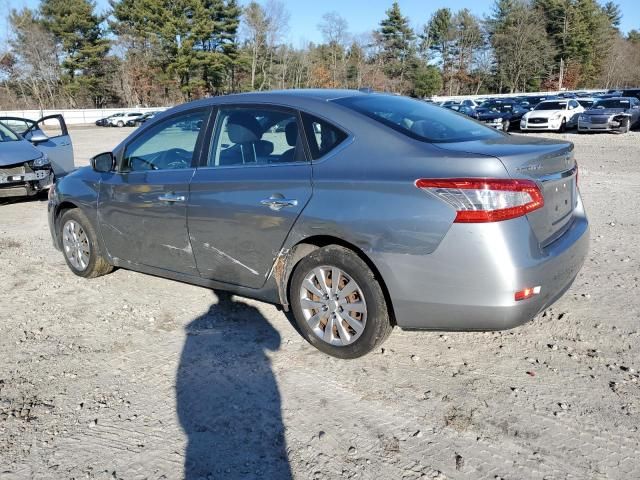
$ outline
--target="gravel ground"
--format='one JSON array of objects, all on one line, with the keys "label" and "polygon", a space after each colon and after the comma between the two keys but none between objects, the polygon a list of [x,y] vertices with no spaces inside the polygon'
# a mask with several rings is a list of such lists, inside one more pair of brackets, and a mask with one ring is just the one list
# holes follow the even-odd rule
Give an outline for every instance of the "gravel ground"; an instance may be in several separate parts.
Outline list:
[{"label": "gravel ground", "polygon": [[[322,355],[299,337],[284,315],[270,305],[121,269],[90,282],[72,275],[49,239],[44,200],[22,201],[0,206],[0,391],[0,479],[169,479],[177,478],[266,479],[334,479],[338,478],[421,479],[623,479],[640,478],[640,437],[638,256],[640,212],[636,207],[640,189],[640,132],[623,135],[561,135],[575,142],[581,189],[591,222],[592,250],[574,286],[558,303],[531,322],[512,331],[491,333],[425,333],[395,331],[381,350],[355,361],[341,361]],[[109,149],[131,129],[72,129],[78,165],[86,164],[90,155]]]}]

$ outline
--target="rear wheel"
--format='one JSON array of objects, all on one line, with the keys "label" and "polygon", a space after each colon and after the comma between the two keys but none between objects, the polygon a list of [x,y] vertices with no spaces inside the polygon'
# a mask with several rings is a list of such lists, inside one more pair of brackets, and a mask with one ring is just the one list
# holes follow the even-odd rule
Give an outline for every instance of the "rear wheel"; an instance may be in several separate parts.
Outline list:
[{"label": "rear wheel", "polygon": [[80,209],[73,209],[65,212],[62,216],[59,223],[62,248],[66,263],[73,273],[79,276],[87,278],[94,278],[111,272],[113,268],[102,254],[98,242],[96,233],[86,215]]},{"label": "rear wheel", "polygon": [[293,315],[301,333],[308,342],[323,352],[338,358],[356,358],[364,355],[383,343],[392,331],[392,327],[385,298],[381,287],[371,270],[363,260],[350,250],[335,244],[314,251],[304,258],[296,265],[291,278],[289,294]]},{"label": "rear wheel", "polygon": [[503,130],[504,132],[508,132],[510,128],[510,121],[508,120],[504,120],[502,125],[503,125],[502,131]]}]

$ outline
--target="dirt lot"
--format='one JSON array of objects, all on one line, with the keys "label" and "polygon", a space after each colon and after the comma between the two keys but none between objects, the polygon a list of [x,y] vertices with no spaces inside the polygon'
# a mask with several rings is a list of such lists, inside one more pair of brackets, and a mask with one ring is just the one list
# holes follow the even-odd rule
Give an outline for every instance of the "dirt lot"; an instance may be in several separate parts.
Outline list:
[{"label": "dirt lot", "polygon": [[[341,361],[326,357],[305,343],[275,307],[121,269],[91,282],[73,276],[48,238],[45,201],[26,201],[0,206],[0,403],[0,479],[24,478],[169,479],[179,478],[304,479],[368,478],[375,479],[461,478],[480,479],[640,479],[640,437],[638,249],[640,242],[640,132],[626,135],[563,135],[576,143],[581,188],[591,221],[592,251],[575,285],[556,305],[525,326],[503,333],[423,333],[395,331],[382,350],[356,361]],[[77,164],[86,164],[90,155],[109,149],[130,129],[73,129]]]}]

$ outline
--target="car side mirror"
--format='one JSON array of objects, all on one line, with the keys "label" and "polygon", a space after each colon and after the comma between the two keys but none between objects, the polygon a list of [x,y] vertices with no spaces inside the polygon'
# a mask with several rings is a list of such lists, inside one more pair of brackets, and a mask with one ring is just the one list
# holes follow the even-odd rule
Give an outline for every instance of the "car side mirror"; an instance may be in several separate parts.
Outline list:
[{"label": "car side mirror", "polygon": [[29,139],[29,141],[34,144],[42,143],[47,141],[49,138],[43,133],[39,131],[36,131]]},{"label": "car side mirror", "polygon": [[90,161],[92,169],[101,173],[107,173],[115,170],[115,158],[112,152],[106,152],[93,156]]}]

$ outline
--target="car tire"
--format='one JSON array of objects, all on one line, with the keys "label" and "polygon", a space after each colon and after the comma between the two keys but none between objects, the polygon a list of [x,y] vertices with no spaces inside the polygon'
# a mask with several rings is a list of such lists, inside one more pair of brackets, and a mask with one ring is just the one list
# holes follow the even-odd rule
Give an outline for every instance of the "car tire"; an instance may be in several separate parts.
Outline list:
[{"label": "car tire", "polygon": [[510,128],[510,121],[508,120],[504,120],[502,126],[503,124],[503,128],[502,129],[504,133],[509,132]]},{"label": "car tire", "polygon": [[623,122],[624,122],[620,131],[622,132],[620,133],[628,133],[630,130],[630,120],[628,119],[624,119]]},{"label": "car tire", "polygon": [[[289,295],[291,309],[300,333],[309,343],[328,355],[343,359],[351,359],[363,356],[383,343],[390,334],[393,329],[386,300],[381,285],[368,265],[351,250],[337,245],[331,245],[315,250],[298,262],[293,271],[290,282]],[[338,284],[334,290],[333,280],[334,272],[338,273]]]},{"label": "car tire", "polygon": [[123,121],[118,121],[117,124],[118,127],[124,127],[124,125]]},{"label": "car tire", "polygon": [[559,129],[558,131],[559,133],[563,133],[566,131],[567,127],[566,118],[563,118]]},{"label": "car tire", "polygon": [[65,211],[59,221],[59,233],[62,250],[66,263],[73,273],[83,278],[95,278],[110,273],[114,269],[102,254],[96,233],[91,223],[82,211],[77,208]]}]

